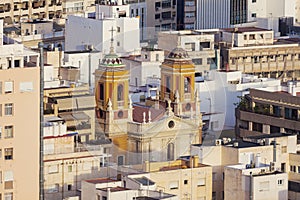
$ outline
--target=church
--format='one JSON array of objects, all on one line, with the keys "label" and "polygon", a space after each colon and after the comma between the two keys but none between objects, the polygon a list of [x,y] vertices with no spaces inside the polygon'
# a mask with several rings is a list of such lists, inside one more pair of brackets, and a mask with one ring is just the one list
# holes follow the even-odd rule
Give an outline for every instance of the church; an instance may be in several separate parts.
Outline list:
[{"label": "church", "polygon": [[119,165],[127,165],[138,164],[148,161],[171,161],[181,156],[190,155],[190,145],[202,143],[202,117],[200,111],[200,103],[198,91],[195,90],[195,67],[185,50],[178,46],[167,56],[161,66],[161,87],[155,98],[146,98],[145,102],[132,103],[129,92],[129,72],[122,60],[114,51],[113,47],[110,48],[110,52],[103,58],[101,63],[95,73],[95,89],[96,111],[98,127],[97,131],[99,135],[104,135],[112,140],[114,145],[112,154],[113,156],[111,162],[115,162]]}]

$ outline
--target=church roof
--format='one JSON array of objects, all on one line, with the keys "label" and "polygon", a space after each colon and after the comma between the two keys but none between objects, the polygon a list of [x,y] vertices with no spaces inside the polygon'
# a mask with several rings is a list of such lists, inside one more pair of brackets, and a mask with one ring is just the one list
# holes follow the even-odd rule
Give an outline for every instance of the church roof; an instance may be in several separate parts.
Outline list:
[{"label": "church roof", "polygon": [[166,111],[164,105],[160,104],[159,109],[155,109],[155,107],[153,106],[146,106],[138,104],[134,104],[133,107],[133,121],[141,123],[143,123],[143,113],[145,113],[145,119],[147,123],[149,120],[149,110],[151,113],[151,121],[157,121],[163,117]]},{"label": "church roof", "polygon": [[178,46],[179,47],[177,47],[170,52],[167,58],[172,59],[189,59],[189,57],[187,51],[186,51],[182,48]]}]

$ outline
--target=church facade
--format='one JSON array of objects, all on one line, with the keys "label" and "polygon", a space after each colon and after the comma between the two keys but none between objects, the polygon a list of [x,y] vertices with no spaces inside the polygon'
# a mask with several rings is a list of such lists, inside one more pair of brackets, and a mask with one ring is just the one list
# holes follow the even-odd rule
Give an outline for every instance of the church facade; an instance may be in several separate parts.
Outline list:
[{"label": "church facade", "polygon": [[195,73],[195,67],[184,49],[177,47],[170,53],[161,65],[161,88],[155,99],[146,98],[145,102],[136,103],[132,104],[129,93],[129,72],[126,67],[112,49],[109,54],[105,56],[99,67],[95,72],[95,91],[96,109],[98,124],[97,131],[99,135],[104,135],[112,140],[114,146],[112,162],[116,162],[119,165],[139,164],[145,161],[171,161],[181,156],[190,155],[190,145],[202,143],[202,117],[200,111],[200,103],[198,93],[195,89],[194,83]]}]

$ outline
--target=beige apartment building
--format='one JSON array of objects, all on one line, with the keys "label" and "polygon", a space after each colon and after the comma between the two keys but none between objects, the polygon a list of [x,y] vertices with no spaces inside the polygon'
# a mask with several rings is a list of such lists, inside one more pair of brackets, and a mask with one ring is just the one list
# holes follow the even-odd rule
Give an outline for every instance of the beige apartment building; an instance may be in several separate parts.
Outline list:
[{"label": "beige apartment building", "polygon": [[45,19],[66,18],[68,14],[85,16],[90,12],[95,11],[94,5],[96,0],[70,0],[72,1],[66,0],[18,0],[20,1],[12,0],[4,0],[0,2],[0,19],[4,19],[5,24],[19,23],[21,21],[31,19]]},{"label": "beige apartment building", "polygon": [[[39,197],[39,89],[39,63],[32,62],[39,59],[39,54],[23,48],[23,45],[17,44],[3,45],[1,37],[0,50],[0,199],[10,200],[17,199],[28,199],[37,200]],[[2,27],[0,29],[0,37],[2,34]],[[2,26],[2,22],[0,19],[0,26]]]},{"label": "beige apartment building", "polygon": [[239,70],[244,73],[258,75],[264,77],[283,78],[297,78],[300,74],[300,59],[299,61],[300,48],[298,39],[280,39],[274,40],[273,31],[254,27],[240,27],[238,28],[232,28],[220,30],[220,39],[219,43],[221,58],[221,68],[225,70]]},{"label": "beige apartment building", "polygon": [[64,119],[54,116],[45,116],[44,135],[44,177],[45,181],[44,185],[45,193],[45,199],[63,199],[80,195],[81,181],[87,179],[103,177],[107,177],[107,166],[110,161],[111,156],[110,151],[112,145],[110,140],[104,138],[91,142],[87,142],[83,145],[78,145],[73,139],[78,135],[78,131],[67,131],[67,125]]}]

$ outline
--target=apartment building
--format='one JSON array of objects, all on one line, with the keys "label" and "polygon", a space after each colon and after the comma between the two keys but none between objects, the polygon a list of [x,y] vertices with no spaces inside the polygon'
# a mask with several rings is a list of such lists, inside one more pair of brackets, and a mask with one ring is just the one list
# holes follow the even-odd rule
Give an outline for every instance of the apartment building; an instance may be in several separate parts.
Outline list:
[{"label": "apartment building", "polygon": [[285,79],[290,79],[298,77],[300,68],[299,57],[300,48],[299,46],[298,39],[282,39],[274,40],[273,31],[254,27],[240,27],[238,28],[232,28],[220,30],[220,41],[219,41],[221,60],[221,69],[228,70],[238,70],[244,73],[258,75],[262,77],[269,77]]},{"label": "apartment building", "polygon": [[192,30],[196,28],[196,24],[197,6],[197,1],[195,0],[182,0],[184,1],[177,0],[177,21],[176,19],[177,26],[176,30]]},{"label": "apartment building", "polygon": [[179,45],[183,47],[187,52],[189,56],[192,60],[195,66],[196,76],[204,76],[209,70],[214,69],[218,69],[219,63],[219,51],[214,49],[215,35],[218,31],[217,29],[213,29],[209,30],[196,30],[174,31],[168,31],[158,33],[158,47],[166,52],[166,55]]},{"label": "apartment building", "polygon": [[8,24],[17,23],[18,23],[23,20],[32,19],[42,19],[44,18],[48,19],[59,18],[62,16],[63,8],[62,4],[64,0],[45,0],[41,1],[35,0],[22,0],[17,2],[13,0],[5,0],[1,2],[0,7],[0,18],[4,19],[4,22]]},{"label": "apartment building", "polygon": [[[130,17],[129,10],[129,5],[125,5],[98,5],[96,11],[96,15],[95,19],[93,19],[75,16],[69,16],[66,25],[66,30],[65,51],[72,51],[95,50],[103,52],[104,54],[108,53],[110,46],[110,40],[113,33],[114,41],[115,39],[114,47],[117,53],[124,55],[135,54],[140,51],[140,40],[139,19],[135,17]],[[134,35],[136,37],[131,37]]]},{"label": "apartment building", "polygon": [[45,181],[44,185],[45,193],[45,199],[63,199],[75,196],[80,196],[79,191],[81,188],[81,181],[87,179],[107,176],[107,169],[105,168],[108,164],[111,156],[110,151],[112,145],[110,140],[103,138],[96,141],[90,141],[81,146],[73,140],[78,135],[78,131],[68,131],[66,122],[64,119],[54,116],[45,116],[44,133],[44,177]]},{"label": "apartment building", "polygon": [[266,199],[273,199],[288,200],[288,177],[287,173],[277,171],[273,171],[270,166],[259,165],[259,159],[258,164],[254,167],[242,165],[234,165],[225,167],[224,176],[224,200],[239,199],[250,199],[255,200]]},{"label": "apartment building", "polygon": [[[30,199],[37,200],[39,197],[39,111],[39,59],[39,54],[24,48],[22,44],[3,44],[1,37],[0,50],[0,137],[0,177],[1,181],[0,188],[0,198],[9,200],[18,199]],[[2,20],[0,20],[0,36],[2,36]]]},{"label": "apartment building", "polygon": [[238,137],[246,137],[251,135],[272,134],[280,132],[299,134],[300,127],[299,126],[299,97],[290,93],[293,86],[295,89],[295,86],[289,85],[290,92],[287,86],[287,91],[281,90],[270,92],[262,90],[250,89],[250,94],[245,97],[238,106],[236,110],[236,133]]},{"label": "apartment building", "polygon": [[[72,81],[62,80],[63,84],[56,88],[46,88],[44,91],[44,100],[45,106],[44,113],[47,115],[54,115],[60,117],[64,119],[66,123],[68,131],[75,131],[79,133],[76,136],[76,142],[83,143],[95,139],[95,114],[94,105],[95,107],[94,97],[90,95],[89,85],[85,84],[74,83],[77,81]],[[65,76],[75,76],[78,74],[78,70],[72,70],[72,69],[65,73],[70,74]]]},{"label": "apartment building", "polygon": [[289,161],[290,159],[289,166],[289,187],[288,198],[291,200],[296,200],[300,198],[300,153],[298,152],[296,153],[289,154]]},{"label": "apartment building", "polygon": [[256,22],[263,19],[267,20],[268,24],[264,24],[264,26],[270,26],[273,30],[274,26],[270,25],[281,17],[290,17],[299,18],[299,10],[295,3],[298,1],[292,0],[268,0],[264,1],[248,0],[212,0],[208,1],[204,0],[197,0],[197,11],[198,9],[197,18],[197,29],[218,28],[228,28],[236,26],[245,25],[248,23]]},{"label": "apartment building", "polygon": [[148,29],[147,20],[148,15],[147,12],[147,7],[146,0],[126,0],[126,3],[129,4],[130,13],[130,17],[136,17],[140,19],[139,25],[140,29],[140,40],[142,41],[146,41],[147,39],[147,27]]},{"label": "apartment building", "polygon": [[[289,156],[297,152],[297,135],[281,134],[275,134],[249,137],[242,140],[232,140],[229,138],[218,139],[215,141],[215,145],[195,145],[191,146],[191,155],[198,155],[201,163],[212,166],[212,193],[213,199],[224,199],[224,181],[226,181],[226,177],[224,175],[225,166],[242,164],[244,169],[245,167],[252,168],[259,166],[267,166],[271,163],[275,171],[280,171],[286,173],[289,171],[290,160]],[[276,149],[274,144],[276,141]]]},{"label": "apartment building", "polygon": [[95,0],[75,0],[71,1],[65,0],[41,0],[43,1],[35,0],[22,0],[18,1],[10,0],[5,0],[0,2],[0,19],[4,19],[5,24],[9,24],[18,23],[22,21],[25,21],[29,19],[48,19],[67,18],[68,15],[88,16],[88,13],[95,12]]},{"label": "apartment building", "polygon": [[[132,91],[135,91],[142,87],[145,87],[151,78],[160,78],[160,73],[158,73],[160,70],[160,66],[161,64],[164,60],[164,51],[160,49],[157,49],[149,47],[146,47],[141,49],[141,54],[136,56],[123,57],[123,61],[127,68],[129,68],[130,74],[129,84],[130,86]],[[155,85],[153,85],[153,88],[158,88],[159,87],[159,83]]]}]

